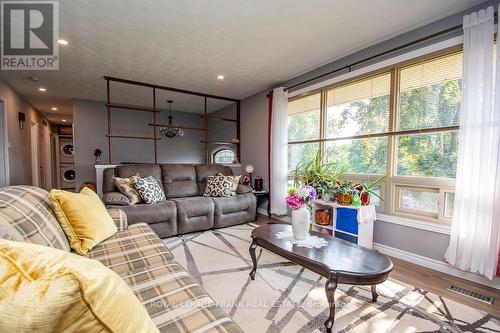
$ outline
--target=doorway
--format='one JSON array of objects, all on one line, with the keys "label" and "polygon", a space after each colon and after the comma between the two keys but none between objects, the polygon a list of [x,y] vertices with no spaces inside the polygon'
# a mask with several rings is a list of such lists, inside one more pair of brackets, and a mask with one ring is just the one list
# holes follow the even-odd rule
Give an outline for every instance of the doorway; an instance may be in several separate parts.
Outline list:
[{"label": "doorway", "polygon": [[44,159],[44,136],[43,131],[39,124],[35,122],[31,122],[31,129],[30,133],[31,137],[31,155],[32,177],[32,185],[39,187],[45,188],[45,182]]},{"label": "doorway", "polygon": [[9,185],[9,173],[8,166],[9,168],[8,153],[8,145],[7,126],[7,122],[5,109],[5,105],[3,101],[0,101],[0,187],[3,187]]}]

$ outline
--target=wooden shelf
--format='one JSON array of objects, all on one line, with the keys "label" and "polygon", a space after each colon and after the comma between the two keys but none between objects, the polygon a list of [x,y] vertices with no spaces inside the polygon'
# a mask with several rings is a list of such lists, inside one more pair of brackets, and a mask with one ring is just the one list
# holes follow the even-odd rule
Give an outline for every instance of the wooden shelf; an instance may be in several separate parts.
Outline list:
[{"label": "wooden shelf", "polygon": [[234,122],[238,123],[240,122],[236,119],[227,118],[215,116],[200,116],[200,118],[204,118],[217,120],[221,121],[230,122]]},{"label": "wooden shelf", "polygon": [[140,136],[135,136],[117,135],[105,135],[109,138],[120,138],[135,139],[152,140],[161,140],[161,138],[152,137]]},{"label": "wooden shelf", "polygon": [[106,107],[115,108],[119,108],[123,109],[139,111],[145,112],[149,112],[158,113],[162,111],[160,109],[156,109],[144,107],[129,105],[124,104],[120,104],[106,103]]},{"label": "wooden shelf", "polygon": [[217,141],[218,140],[212,141],[205,141],[203,140],[199,142],[203,143],[207,143],[222,144],[230,144],[237,145],[241,144],[239,142],[237,143],[233,142]]},{"label": "wooden shelf", "polygon": [[174,128],[178,128],[182,129],[191,130],[204,131],[208,131],[208,129],[203,128],[199,128],[183,126],[170,126],[166,124],[154,124],[150,123],[149,126],[158,127]]}]

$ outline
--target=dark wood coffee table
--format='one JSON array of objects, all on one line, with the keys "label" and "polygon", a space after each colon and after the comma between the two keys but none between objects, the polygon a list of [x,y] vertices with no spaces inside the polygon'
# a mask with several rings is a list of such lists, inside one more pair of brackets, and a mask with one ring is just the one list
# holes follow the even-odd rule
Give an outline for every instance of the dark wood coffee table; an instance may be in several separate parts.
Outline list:
[{"label": "dark wood coffee table", "polygon": [[338,284],[363,285],[371,285],[372,301],[376,302],[378,295],[376,289],[376,285],[385,281],[394,267],[391,260],[376,251],[365,248],[337,238],[315,232],[309,233],[325,239],[329,244],[321,248],[308,248],[295,246],[285,239],[277,239],[276,234],[283,231],[291,231],[291,226],[286,224],[269,224],[257,228],[252,231],[252,243],[249,250],[253,263],[253,268],[249,275],[254,281],[257,267],[256,247],[259,246],[285,258],[319,274],[327,279],[325,286],[326,295],[328,300],[330,311],[329,317],[325,324],[327,332],[331,332],[335,318],[335,303],[334,294]]}]

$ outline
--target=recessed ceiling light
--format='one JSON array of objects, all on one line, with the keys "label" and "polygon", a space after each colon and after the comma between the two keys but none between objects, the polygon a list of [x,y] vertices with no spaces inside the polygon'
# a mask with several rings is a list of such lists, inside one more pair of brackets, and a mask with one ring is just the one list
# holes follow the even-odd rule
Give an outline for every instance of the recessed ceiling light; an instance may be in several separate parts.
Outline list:
[{"label": "recessed ceiling light", "polygon": [[61,45],[68,45],[68,41],[63,39],[58,39],[57,42]]},{"label": "recessed ceiling light", "polygon": [[59,109],[56,107],[51,107],[51,110],[56,111]]},{"label": "recessed ceiling light", "polygon": [[220,74],[217,76],[218,81],[219,80],[224,80],[224,75]]},{"label": "recessed ceiling light", "polygon": [[40,91],[41,92],[46,92],[46,88],[41,87],[37,89]]},{"label": "recessed ceiling light", "polygon": [[66,119],[62,119],[62,122],[66,122],[67,120]]}]

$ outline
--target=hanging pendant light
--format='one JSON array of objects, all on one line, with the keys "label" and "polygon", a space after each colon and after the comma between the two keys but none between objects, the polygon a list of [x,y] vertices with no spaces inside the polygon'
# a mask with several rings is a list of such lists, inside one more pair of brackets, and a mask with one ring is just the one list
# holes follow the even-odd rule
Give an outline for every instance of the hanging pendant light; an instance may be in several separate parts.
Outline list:
[{"label": "hanging pendant light", "polygon": [[171,112],[171,106],[173,102],[172,100],[167,100],[168,106],[169,108],[168,125],[160,128],[160,134],[166,138],[170,138],[179,137],[184,135],[184,132],[182,128],[174,127],[173,122],[173,117]]}]

